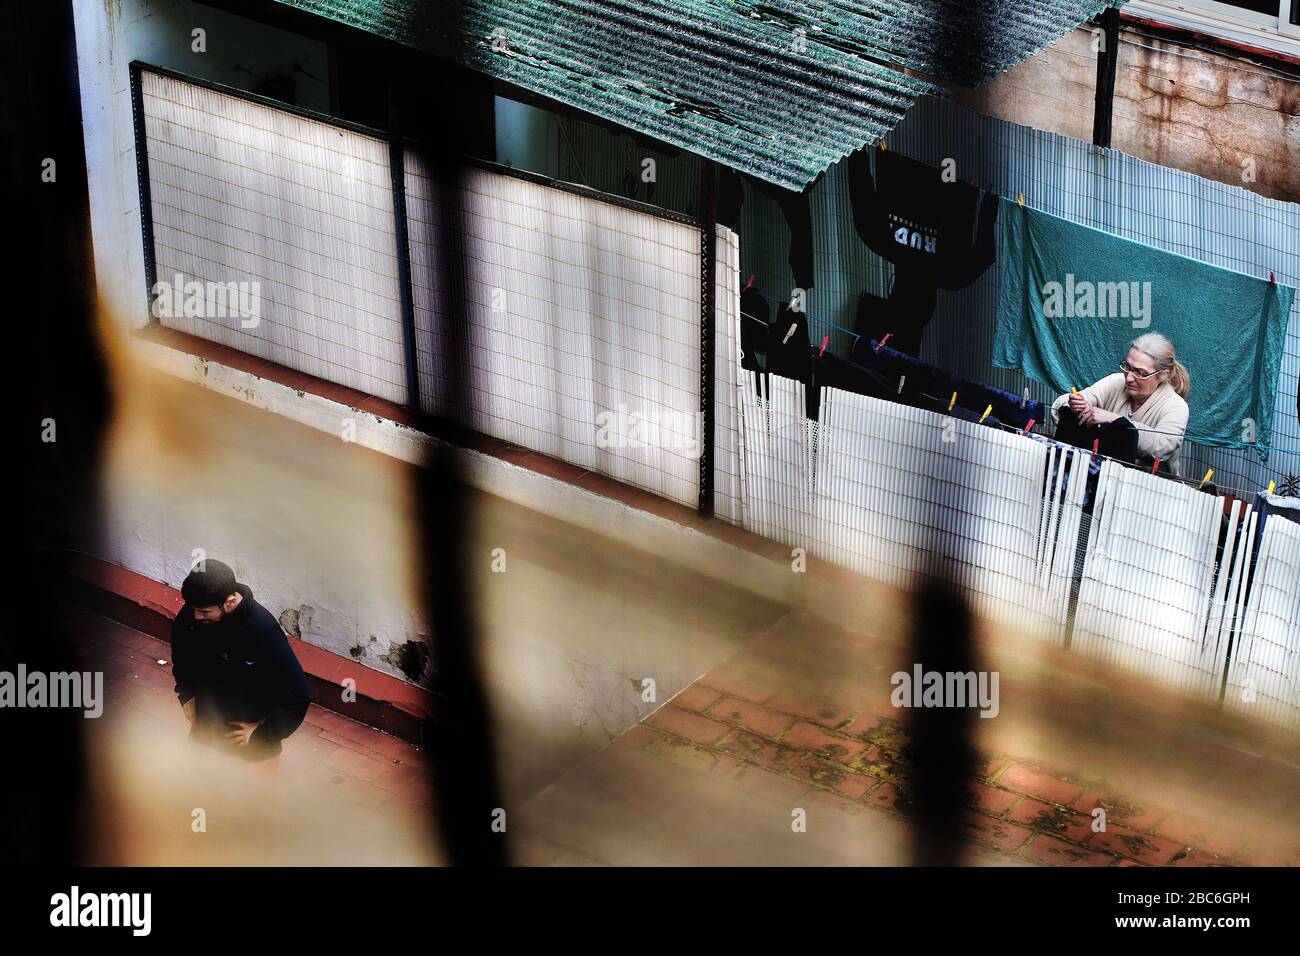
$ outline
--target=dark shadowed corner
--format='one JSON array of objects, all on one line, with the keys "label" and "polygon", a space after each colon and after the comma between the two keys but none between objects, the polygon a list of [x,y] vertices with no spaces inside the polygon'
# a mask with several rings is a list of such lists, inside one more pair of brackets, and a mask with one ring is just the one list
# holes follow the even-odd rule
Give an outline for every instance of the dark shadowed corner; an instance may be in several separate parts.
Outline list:
[{"label": "dark shadowed corner", "polygon": [[[8,513],[11,533],[6,552],[7,621],[0,631],[0,671],[66,672],[83,670],[79,645],[61,611],[68,587],[64,572],[64,545],[73,526],[83,535],[98,527],[96,498],[102,439],[110,411],[105,369],[95,325],[95,286],[91,259],[87,184],[71,2],[4,5],[4,85],[2,131],[7,179],[17,187],[9,207],[11,226],[19,235],[8,251],[15,271],[6,286],[13,371],[34,376],[31,382],[9,382],[19,404],[12,422],[19,480],[11,486]],[[0,859],[7,864],[51,866],[88,863],[95,851],[98,828],[88,798],[92,791],[82,710],[43,706],[37,709],[4,710],[2,730],[7,783],[0,791]]]}]

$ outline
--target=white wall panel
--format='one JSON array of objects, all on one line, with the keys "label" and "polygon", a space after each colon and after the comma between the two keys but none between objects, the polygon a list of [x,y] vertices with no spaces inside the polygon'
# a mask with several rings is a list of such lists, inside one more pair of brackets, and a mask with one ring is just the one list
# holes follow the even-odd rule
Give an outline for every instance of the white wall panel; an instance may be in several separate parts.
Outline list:
[{"label": "white wall panel", "polygon": [[1063,513],[1076,522],[1081,488],[1070,465],[1054,513],[1044,520],[1043,474],[1049,452],[1043,443],[917,409],[833,389],[822,391],[820,424],[804,418],[804,388],[798,381],[744,373],[736,393],[742,411],[744,527],[874,578],[906,586],[920,570],[940,564],[985,613],[1050,633],[1059,633],[1059,622],[1045,611],[1049,581],[1060,604],[1063,587],[1055,537]]},{"label": "white wall panel", "polygon": [[1262,718],[1292,728],[1300,728],[1300,524],[1274,514],[1265,522],[1241,631],[1237,635],[1224,703],[1225,709]]},{"label": "white wall panel", "polygon": [[[451,415],[476,430],[564,460],[689,505],[697,503],[700,443],[699,280],[699,232],[691,226],[479,168],[466,171],[455,216],[418,154],[408,150],[406,179],[419,371],[426,410]],[[445,235],[457,220],[464,222],[465,294],[469,315],[467,409],[439,408],[453,343],[443,311]]]},{"label": "white wall panel", "polygon": [[1217,694],[1221,671],[1216,667],[1213,650],[1205,641],[1224,499],[1108,461],[1103,462],[1098,482],[1091,535],[1079,590],[1072,648],[1081,654],[1114,664],[1179,689],[1203,695]]},{"label": "white wall panel", "polygon": [[396,402],[406,401],[397,253],[388,148],[383,141],[147,71],[141,74],[157,278],[158,282],[250,283],[258,304],[255,325],[246,316],[215,313],[159,315],[162,324]]}]

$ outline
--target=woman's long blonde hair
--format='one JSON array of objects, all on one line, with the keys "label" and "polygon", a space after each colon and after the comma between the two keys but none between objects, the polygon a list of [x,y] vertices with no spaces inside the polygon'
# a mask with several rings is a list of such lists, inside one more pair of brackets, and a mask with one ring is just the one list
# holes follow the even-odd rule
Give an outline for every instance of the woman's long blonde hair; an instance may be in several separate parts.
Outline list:
[{"label": "woman's long blonde hair", "polygon": [[1158,372],[1169,372],[1165,379],[1180,397],[1185,398],[1190,390],[1190,376],[1185,366],[1177,360],[1173,344],[1163,335],[1154,332],[1142,335],[1132,341],[1130,347],[1142,352],[1152,358]]}]

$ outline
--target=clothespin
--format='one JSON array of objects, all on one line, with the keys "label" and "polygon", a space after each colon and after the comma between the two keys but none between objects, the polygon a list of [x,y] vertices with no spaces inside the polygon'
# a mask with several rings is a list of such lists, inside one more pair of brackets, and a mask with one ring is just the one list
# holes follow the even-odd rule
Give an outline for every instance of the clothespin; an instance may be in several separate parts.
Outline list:
[{"label": "clothespin", "polygon": [[1272,480],[1270,480],[1266,493],[1269,497],[1273,494],[1275,486],[1275,482]]},{"label": "clothespin", "polygon": [[1213,474],[1213,469],[1211,468],[1207,470],[1207,471],[1204,477],[1198,486],[1198,489],[1202,488],[1206,482],[1208,482]]},{"label": "clothespin", "polygon": [[1099,439],[1094,439],[1092,450],[1091,461],[1096,461],[1099,451]]},{"label": "clothespin", "polygon": [[1024,198],[1023,193],[1018,193],[1018,204],[1020,207],[1024,207]]},{"label": "clothespin", "polygon": [[890,337],[891,333],[886,333],[880,341],[876,344],[874,351],[878,353],[880,348],[884,346]]},{"label": "clothespin", "polygon": [[898,388],[898,394],[901,395],[904,385],[905,379],[905,375],[901,375],[900,378]]},{"label": "clothespin", "polygon": [[1035,419],[1030,419],[1022,431],[1022,435],[1027,435],[1032,428],[1035,423]]},{"label": "clothespin", "polygon": [[985,419],[991,413],[993,405],[989,404],[979,419],[979,423],[982,424]]},{"label": "clothespin", "polygon": [[1150,474],[1154,475],[1156,472],[1160,463],[1161,459],[1155,458]]},{"label": "clothespin", "polygon": [[1270,272],[1270,284],[1275,284],[1275,273],[1271,271]]},{"label": "clothespin", "polygon": [[819,357],[823,356],[827,346],[829,336],[827,335],[823,337],[823,338],[819,352]]},{"label": "clothespin", "polygon": [[883,151],[887,150],[886,140],[883,137],[879,142],[880,149]]},{"label": "clothespin", "polygon": [[747,292],[753,283],[755,278],[755,274],[751,274],[742,289],[742,293]]},{"label": "clothespin", "polygon": [[1076,388],[1072,386],[1071,389],[1071,394],[1077,394],[1077,390]]},{"label": "clothespin", "polygon": [[952,394],[948,408],[948,411],[950,411],[954,408],[957,396],[957,392],[955,390]]},{"label": "clothespin", "polygon": [[792,324],[782,340],[782,345],[787,344],[789,340],[793,335],[797,328],[797,323],[792,323]]},{"label": "clothespin", "polygon": [[1027,386],[1023,391],[1022,400],[1020,406],[1022,410],[1026,408],[1029,400],[1029,390]]}]

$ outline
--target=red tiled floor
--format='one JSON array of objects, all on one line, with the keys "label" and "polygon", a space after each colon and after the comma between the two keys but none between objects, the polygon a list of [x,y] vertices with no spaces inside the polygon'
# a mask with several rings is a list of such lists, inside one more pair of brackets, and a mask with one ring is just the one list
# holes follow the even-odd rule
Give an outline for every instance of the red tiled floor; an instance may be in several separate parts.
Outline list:
[{"label": "red tiled floor", "polygon": [[[712,673],[706,675],[621,738],[625,747],[666,754],[672,747],[656,750],[655,740],[666,733],[686,738],[694,759],[707,752],[718,760],[713,773],[739,789],[770,794],[791,803],[805,789],[804,803],[815,798],[896,814],[907,814],[908,740],[904,726],[870,708],[852,714],[793,684],[779,684],[775,670],[764,663],[746,660],[744,651]],[[973,782],[967,794],[972,810],[963,813],[963,828],[973,846],[996,847],[1006,861],[1054,866],[1169,865],[1223,865],[1242,845],[1229,829],[1198,823],[1155,807],[1144,807],[1066,778],[1061,768],[1018,762],[1013,755],[984,755],[979,760],[978,775],[990,783]],[[1107,809],[1107,830],[1094,833],[1094,807]],[[694,713],[682,705],[707,708],[706,714]]]},{"label": "red tiled floor", "polygon": [[[426,777],[428,761],[419,750],[402,740],[312,704],[300,728],[285,741],[280,766],[281,775],[294,775],[325,788],[352,804],[404,814],[424,814],[433,795]],[[106,674],[104,721],[131,716],[154,722],[159,732],[185,738],[188,728],[174,692],[169,645],[77,607],[71,611],[84,634],[92,666]]]}]

